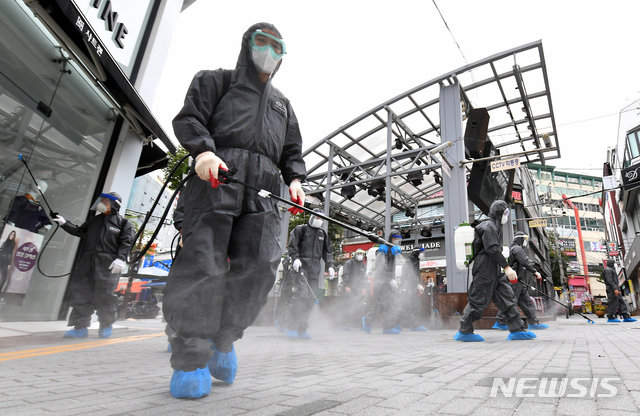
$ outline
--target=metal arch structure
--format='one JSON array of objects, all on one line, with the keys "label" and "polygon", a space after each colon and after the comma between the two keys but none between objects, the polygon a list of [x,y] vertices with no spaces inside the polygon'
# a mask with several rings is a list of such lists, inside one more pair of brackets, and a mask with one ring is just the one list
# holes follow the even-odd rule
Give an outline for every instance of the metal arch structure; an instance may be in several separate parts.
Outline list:
[{"label": "metal arch structure", "polygon": [[[441,75],[379,105],[336,130],[302,153],[308,168],[306,188],[308,193],[324,200],[324,209],[341,220],[369,230],[376,228],[388,232],[391,226],[421,225],[417,207],[429,203],[431,199],[447,197],[446,177],[453,166],[463,166],[463,161],[444,158],[443,143],[452,144],[441,137],[441,120],[452,108],[445,109],[441,103],[441,92],[445,87],[458,86],[460,103],[454,111],[462,113],[459,122],[453,114],[453,122],[460,125],[455,135],[461,135],[462,122],[473,107],[486,108],[490,116],[488,137],[503,156],[520,153],[524,163],[536,162],[541,163],[560,157],[560,153],[544,55],[541,41],[536,41],[491,56]],[[471,165],[462,167],[468,176]]]}]

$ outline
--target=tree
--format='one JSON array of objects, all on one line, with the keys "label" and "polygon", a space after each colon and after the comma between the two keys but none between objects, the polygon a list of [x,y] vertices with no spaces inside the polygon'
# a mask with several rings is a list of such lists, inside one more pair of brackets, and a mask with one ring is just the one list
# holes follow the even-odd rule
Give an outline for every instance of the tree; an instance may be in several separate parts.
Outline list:
[{"label": "tree", "polygon": [[170,155],[167,167],[163,168],[164,179],[165,181],[170,180],[167,188],[173,191],[177,188],[180,182],[185,175],[189,173],[190,166],[187,160],[179,167],[171,178],[169,178],[169,175],[173,169],[183,158],[189,154],[187,150],[180,146],[179,146],[174,154]]},{"label": "tree", "polygon": [[550,259],[552,267],[552,277],[554,286],[561,287],[562,285],[561,279],[561,275],[560,266],[566,271],[569,264],[569,257],[562,253],[558,245],[557,236],[552,230],[549,234],[548,239],[549,245],[552,249],[550,251]]}]

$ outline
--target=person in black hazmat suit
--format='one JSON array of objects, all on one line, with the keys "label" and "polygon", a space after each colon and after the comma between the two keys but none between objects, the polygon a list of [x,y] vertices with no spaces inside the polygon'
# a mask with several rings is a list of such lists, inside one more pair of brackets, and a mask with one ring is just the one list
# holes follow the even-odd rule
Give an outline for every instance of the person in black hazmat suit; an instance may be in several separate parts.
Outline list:
[{"label": "person in black hazmat suit", "polygon": [[79,226],[65,220],[60,214],[52,219],[70,234],[82,238],[79,250],[79,256],[70,276],[69,303],[73,308],[67,325],[75,327],[64,334],[65,338],[83,338],[88,336],[88,329],[93,312],[96,311],[99,319],[99,337],[108,338],[112,332],[112,324],[117,320],[118,300],[115,292],[120,275],[126,266],[126,260],[134,238],[134,229],[131,223],[119,213],[122,198],[115,192],[101,194],[89,211],[89,219]]},{"label": "person in black hazmat suit", "polygon": [[[517,272],[519,282],[513,285],[512,289],[517,300],[517,304],[524,313],[528,324],[528,329],[545,329],[549,327],[547,324],[541,324],[536,316],[534,303],[529,294],[529,286],[535,286],[536,282],[531,276],[532,273],[537,280],[541,280],[541,276],[530,260],[524,249],[528,246],[528,235],[521,231],[515,233],[514,239],[510,247],[510,252],[508,261],[511,268]],[[504,314],[499,310],[493,329],[508,330]]]},{"label": "person in black hazmat suit", "polygon": [[400,278],[399,299],[399,311],[397,321],[397,328],[401,328],[403,325],[409,327],[411,331],[418,331],[423,332],[428,329],[421,323],[420,300],[419,294],[424,294],[424,288],[421,284],[420,277],[420,255],[425,249],[420,247],[412,250],[409,257],[403,264]]},{"label": "person in black hazmat suit", "polygon": [[341,312],[342,316],[341,322],[343,329],[348,329],[355,324],[359,325],[364,312],[365,300],[367,283],[366,274],[366,263],[364,262],[367,252],[360,248],[355,251],[352,259],[350,259],[343,265],[342,280],[340,287]]},{"label": "person in black hazmat suit", "polygon": [[376,254],[375,268],[373,278],[373,293],[368,311],[362,318],[362,328],[365,332],[370,333],[372,324],[379,319],[382,321],[383,330],[383,334],[400,334],[400,329],[394,327],[396,323],[397,315],[397,310],[395,304],[398,287],[398,283],[395,276],[395,257],[403,251],[400,246],[402,239],[400,232],[394,229],[390,233],[389,239],[392,244],[392,248],[382,243],[379,247]]},{"label": "person in black hazmat suit", "polygon": [[[176,245],[175,251],[173,255],[173,261],[177,257],[181,250],[183,245],[182,234],[182,228],[184,217],[184,199],[178,196],[176,207],[173,213],[173,224],[178,233],[177,237],[178,241]],[[171,342],[175,338],[176,334],[175,330],[167,323],[165,327],[165,332],[167,335],[168,344],[167,351],[172,352]],[[185,183],[181,192],[181,195],[185,188],[186,190],[187,183]]]},{"label": "person in black hazmat suit", "polygon": [[194,169],[198,177],[191,180],[183,195],[185,207],[182,236],[184,245],[169,274],[163,305],[164,317],[177,334],[172,344],[171,366],[174,370],[170,384],[171,394],[177,398],[197,398],[209,395],[211,388],[211,376],[227,383],[234,382],[237,367],[237,359],[233,344],[253,322],[266,302],[268,294],[274,283],[282,251],[280,239],[281,216],[276,200],[260,197],[256,191],[238,183],[218,184],[218,169],[234,168],[237,180],[279,195],[283,178],[295,203],[303,204],[305,196],[300,181],[306,178],[306,170],[301,152],[302,142],[297,119],[287,98],[271,84],[286,51],[280,32],[270,23],[259,23],[250,27],[243,35],[240,53],[235,70],[200,71],[196,74],[188,90],[183,107],[173,121],[174,132],[180,143],[196,160]]},{"label": "person in black hazmat suit", "polygon": [[636,318],[631,318],[628,311],[628,306],[621,293],[619,287],[617,274],[614,267],[615,263],[614,259],[607,259],[607,267],[602,271],[602,276],[605,283],[608,301],[606,313],[608,317],[608,322],[621,322],[617,317],[618,314],[622,315],[624,322],[636,322]]},{"label": "person in black hazmat suit", "polygon": [[[317,216],[311,215],[308,224],[296,226],[291,232],[289,238],[288,253],[292,260],[292,268],[298,274],[294,278],[290,303],[286,321],[287,337],[292,338],[309,339],[310,336],[307,331],[309,318],[315,298],[313,292],[318,286],[321,270],[321,260],[323,260],[331,278],[335,275],[331,243],[327,232],[323,229],[325,221]],[[321,210],[316,212],[323,214]]]},{"label": "person in black hazmat suit", "polygon": [[[487,219],[478,224],[474,230],[472,273],[473,280],[468,291],[468,303],[464,310],[459,332],[455,334],[454,339],[459,341],[470,342],[485,341],[480,335],[474,334],[473,322],[481,318],[483,312],[489,305],[492,300],[505,315],[510,333],[507,339],[512,340],[522,340],[536,338],[535,334],[525,330],[519,313],[516,308],[516,300],[510,283],[517,283],[517,273],[508,264],[502,253],[502,226],[510,220],[510,209],[505,201],[497,200],[492,203]],[[501,267],[505,270],[506,276],[499,271]]]}]

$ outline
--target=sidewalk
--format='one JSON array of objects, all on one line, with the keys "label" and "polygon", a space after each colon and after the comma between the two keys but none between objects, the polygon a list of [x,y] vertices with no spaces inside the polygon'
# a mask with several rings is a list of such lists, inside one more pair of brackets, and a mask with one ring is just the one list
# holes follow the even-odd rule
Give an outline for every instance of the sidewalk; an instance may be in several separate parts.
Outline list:
[{"label": "sidewalk", "polygon": [[[358,330],[338,331],[313,321],[309,331],[313,338],[308,341],[288,339],[272,327],[251,327],[235,346],[240,361],[237,378],[233,386],[214,381],[211,395],[198,400],[176,400],[170,396],[168,387],[171,371],[161,320],[121,321],[112,338],[101,341],[94,330],[87,339],[73,340],[60,338],[66,327],[63,321],[40,323],[0,323],[0,413],[10,415],[170,415],[181,414],[250,415],[425,415],[429,414],[474,415],[637,415],[640,411],[640,323],[608,324],[592,315],[597,324],[591,325],[579,316],[549,322],[551,329],[536,331],[539,337],[532,341],[506,341],[506,331],[480,330],[485,343],[462,343],[451,340],[456,330],[403,331],[400,335],[382,335],[378,328],[368,335]],[[565,379],[586,387],[583,397],[575,397],[581,390],[569,388],[557,397],[541,397],[536,387],[542,380]],[[510,376],[525,381],[526,397],[516,391],[510,398],[500,389],[490,398],[496,377],[508,385]],[[604,377],[615,390],[614,397],[603,397],[612,390],[600,382]],[[15,333],[32,335],[15,337]]]}]

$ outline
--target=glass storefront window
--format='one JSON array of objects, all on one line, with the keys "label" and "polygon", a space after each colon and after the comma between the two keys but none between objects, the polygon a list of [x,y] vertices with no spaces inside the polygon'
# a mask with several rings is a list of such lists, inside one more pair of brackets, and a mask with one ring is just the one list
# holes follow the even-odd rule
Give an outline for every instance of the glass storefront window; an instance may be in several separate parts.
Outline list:
[{"label": "glass storefront window", "polygon": [[[17,155],[22,154],[35,178],[43,189],[46,200],[53,210],[77,224],[83,223],[92,202],[107,146],[113,130],[115,117],[113,109],[72,60],[63,64],[52,60],[65,58],[56,42],[21,1],[12,0],[0,3],[0,93],[0,219],[0,245],[9,240],[14,252],[0,256],[3,284],[0,295],[0,320],[56,320],[69,277],[47,278],[39,270],[37,258],[41,257],[40,265],[43,273],[60,276],[71,270],[79,239],[59,230],[52,236],[55,228],[48,217],[49,209],[42,196],[34,188],[33,179]],[[42,246],[49,240],[48,246],[43,253]]]}]

